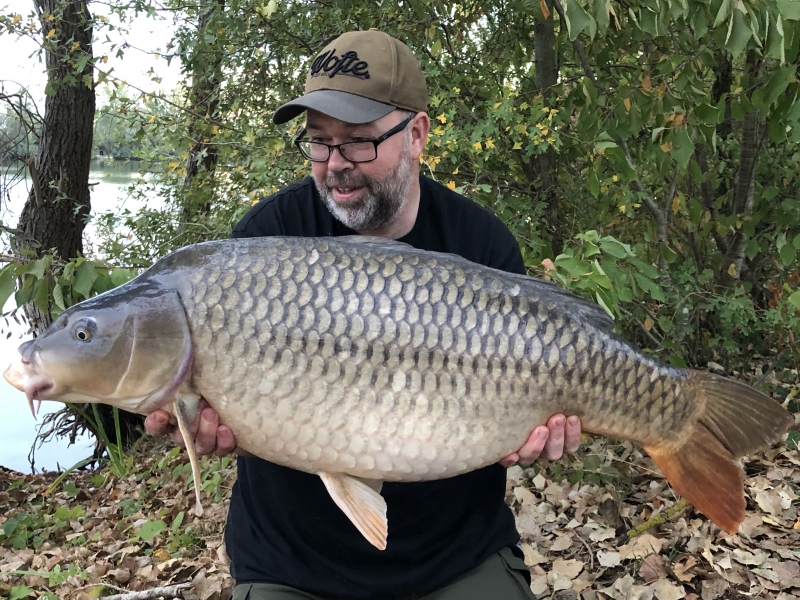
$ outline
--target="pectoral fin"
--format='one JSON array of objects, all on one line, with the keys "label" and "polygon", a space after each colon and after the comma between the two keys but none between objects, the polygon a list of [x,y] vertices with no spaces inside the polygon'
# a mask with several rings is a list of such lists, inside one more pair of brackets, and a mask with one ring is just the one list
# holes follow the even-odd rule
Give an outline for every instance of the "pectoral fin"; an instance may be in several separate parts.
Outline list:
[{"label": "pectoral fin", "polygon": [[[387,512],[386,502],[378,492],[365,482],[354,477],[340,473],[333,473],[322,472],[318,473],[335,503],[337,504],[369,542],[381,551],[386,548],[388,531]],[[382,483],[369,481],[371,483]]]},{"label": "pectoral fin", "polygon": [[200,485],[201,481],[200,474],[199,461],[192,441],[193,439],[188,428],[188,424],[193,421],[197,415],[197,411],[200,398],[194,395],[182,394],[177,397],[174,402],[174,411],[180,431],[186,443],[186,449],[189,456],[193,478],[196,498],[195,515],[202,516],[203,510],[201,500]]}]

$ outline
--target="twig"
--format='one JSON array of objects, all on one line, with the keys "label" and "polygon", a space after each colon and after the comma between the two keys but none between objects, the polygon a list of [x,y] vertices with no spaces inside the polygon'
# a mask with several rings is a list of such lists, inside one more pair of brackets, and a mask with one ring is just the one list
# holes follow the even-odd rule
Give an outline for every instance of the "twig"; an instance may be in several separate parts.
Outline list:
[{"label": "twig", "polygon": [[689,502],[681,497],[676,504],[662,512],[659,513],[627,532],[628,537],[631,539],[640,535],[652,528],[667,522],[667,520],[677,513],[690,506]]},{"label": "twig", "polygon": [[593,552],[587,541],[580,535],[577,531],[573,530],[574,535],[583,543],[587,550],[590,558],[590,567],[589,572],[594,572],[594,559]]},{"label": "twig", "polygon": [[169,598],[180,598],[182,590],[192,587],[190,583],[182,583],[169,586],[158,587],[146,590],[135,592],[131,592],[104,597],[104,600],[154,600],[162,597]]}]

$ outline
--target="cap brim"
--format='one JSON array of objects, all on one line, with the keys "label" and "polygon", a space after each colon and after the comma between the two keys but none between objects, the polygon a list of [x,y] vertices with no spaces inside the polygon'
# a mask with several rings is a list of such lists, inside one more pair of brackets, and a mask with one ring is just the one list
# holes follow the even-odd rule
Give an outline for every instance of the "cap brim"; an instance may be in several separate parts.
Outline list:
[{"label": "cap brim", "polygon": [[336,90],[316,90],[283,105],[275,113],[272,120],[276,124],[282,124],[298,116],[307,109],[313,109],[343,122],[357,124],[372,122],[386,115],[395,110],[394,106],[382,103],[360,96]]}]

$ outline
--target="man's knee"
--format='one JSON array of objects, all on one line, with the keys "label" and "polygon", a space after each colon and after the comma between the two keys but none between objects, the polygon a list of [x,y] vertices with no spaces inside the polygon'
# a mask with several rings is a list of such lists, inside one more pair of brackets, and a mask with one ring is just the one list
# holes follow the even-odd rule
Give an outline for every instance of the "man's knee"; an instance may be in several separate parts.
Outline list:
[{"label": "man's knee", "polygon": [[464,574],[440,590],[425,596],[422,600],[485,600],[489,597],[493,600],[536,600],[535,596],[530,589],[528,569],[523,560],[515,555],[511,550],[507,548],[491,556],[476,568]]}]

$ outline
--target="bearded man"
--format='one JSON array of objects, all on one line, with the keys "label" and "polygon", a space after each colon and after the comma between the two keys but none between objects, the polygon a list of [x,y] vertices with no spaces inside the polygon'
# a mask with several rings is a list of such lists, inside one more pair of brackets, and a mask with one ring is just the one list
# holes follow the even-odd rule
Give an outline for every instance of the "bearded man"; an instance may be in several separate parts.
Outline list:
[{"label": "bearded man", "polygon": [[[504,600],[533,598],[512,513],[504,502],[507,466],[517,461],[528,465],[541,454],[552,460],[576,449],[580,442],[580,421],[555,414],[546,426],[536,427],[524,447],[498,464],[445,480],[414,483],[384,483],[382,490],[389,517],[389,547],[381,552],[369,543],[335,504],[319,477],[240,454],[226,529],[226,545],[236,583],[233,600],[361,599]],[[515,273],[526,273],[520,250],[510,231],[487,210],[418,172],[430,127],[426,81],[417,60],[405,44],[377,30],[346,33],[329,44],[314,60],[307,78],[305,95],[278,108],[273,121],[279,125],[305,113],[305,127],[294,143],[311,164],[312,176],[255,204],[233,231],[233,237],[278,236],[377,236],[403,242],[420,249],[457,254],[473,262]],[[205,408],[192,427],[198,452],[225,454],[236,448],[232,434],[211,408]],[[169,433],[168,415],[159,410],[148,417],[146,426],[149,433]]]}]

